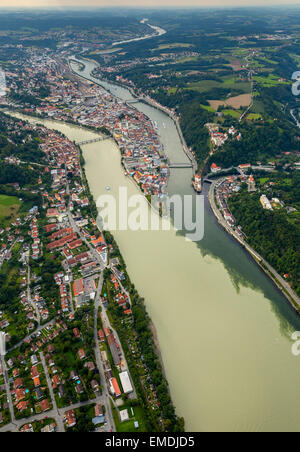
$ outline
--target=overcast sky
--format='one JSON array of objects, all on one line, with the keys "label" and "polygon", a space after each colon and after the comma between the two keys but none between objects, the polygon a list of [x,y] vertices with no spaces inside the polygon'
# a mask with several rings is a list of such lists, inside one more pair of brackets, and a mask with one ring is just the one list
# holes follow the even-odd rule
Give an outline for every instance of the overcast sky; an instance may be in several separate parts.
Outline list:
[{"label": "overcast sky", "polygon": [[217,0],[84,0],[86,1],[78,0],[0,0],[0,7],[58,7],[70,7],[74,6],[79,7],[84,5],[86,7],[112,7],[116,6],[145,7],[196,7],[231,6],[255,6],[259,5],[266,6],[276,6],[281,4],[300,5],[300,0]]}]

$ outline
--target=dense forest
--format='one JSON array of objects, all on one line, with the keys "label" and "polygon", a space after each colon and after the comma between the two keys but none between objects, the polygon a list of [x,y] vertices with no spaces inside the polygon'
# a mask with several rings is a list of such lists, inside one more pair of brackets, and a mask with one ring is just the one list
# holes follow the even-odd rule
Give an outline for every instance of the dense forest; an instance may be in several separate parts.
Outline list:
[{"label": "dense forest", "polygon": [[213,121],[214,114],[202,108],[200,104],[207,104],[207,102],[201,94],[193,91],[178,91],[177,93],[170,95],[161,90],[155,97],[158,102],[171,108],[176,107],[177,111],[181,118],[181,125],[184,136],[188,146],[193,148],[199,163],[203,162],[208,155],[210,150],[209,143],[209,136],[208,129],[204,127],[206,123]]},{"label": "dense forest", "polygon": [[[272,265],[280,275],[289,274],[288,279],[296,293],[300,296],[300,256],[299,252],[300,246],[300,225],[289,220],[289,217],[284,209],[273,211],[267,211],[262,208],[259,199],[259,195],[250,195],[245,192],[239,195],[234,195],[230,201],[230,206],[238,224],[242,225],[244,233],[246,234],[248,243]],[[298,200],[299,198],[299,185],[296,190],[298,191]]]},{"label": "dense forest", "polygon": [[22,166],[18,166],[10,164],[4,164],[2,163],[0,167],[0,185],[4,184],[18,183],[22,187],[28,185],[37,183],[38,174],[32,170],[30,170]]},{"label": "dense forest", "polygon": [[211,158],[211,162],[213,161],[225,168],[245,163],[255,163],[260,160],[263,164],[285,152],[300,150],[300,144],[295,139],[297,131],[294,127],[287,124],[283,125],[284,129],[281,128],[278,123],[266,123],[257,127],[247,123],[239,124],[239,128],[242,134],[242,141],[229,141]]},{"label": "dense forest", "polygon": [[22,161],[38,163],[44,162],[45,158],[45,154],[40,150],[39,145],[40,141],[37,134],[33,131],[29,131],[25,130],[20,127],[15,128],[17,121],[1,113],[0,114],[0,159],[4,159],[6,157],[17,157]]}]

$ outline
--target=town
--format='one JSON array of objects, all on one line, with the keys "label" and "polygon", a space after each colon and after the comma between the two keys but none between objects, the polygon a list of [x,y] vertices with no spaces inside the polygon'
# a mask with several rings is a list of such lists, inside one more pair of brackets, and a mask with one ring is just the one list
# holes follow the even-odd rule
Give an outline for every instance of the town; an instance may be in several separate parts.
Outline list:
[{"label": "town", "polygon": [[[160,405],[146,364],[141,358],[134,332],[130,333],[133,323],[132,303],[129,291],[128,277],[114,242],[108,243],[96,224],[92,199],[82,171],[80,149],[65,137],[40,125],[29,124],[24,121],[5,116],[3,120],[10,129],[12,137],[25,132],[28,140],[38,137],[38,147],[42,154],[37,180],[37,189],[21,187],[15,183],[11,186],[23,197],[26,192],[39,197],[40,201],[27,212],[18,216],[6,228],[1,230],[1,266],[17,280],[15,309],[19,312],[17,319],[5,312],[0,312],[0,326],[6,345],[6,355],[1,357],[0,376],[0,431],[44,432],[92,430],[103,431],[119,431],[121,424],[126,424],[131,431],[143,431],[145,427],[144,415],[138,401],[138,397],[123,345],[138,367],[141,380],[152,412],[160,413]],[[114,325],[120,321],[127,330],[126,344],[122,344]],[[12,167],[25,168],[32,167],[33,163],[21,163],[20,159],[11,157],[7,164]],[[112,317],[111,308],[116,310],[117,318]]]},{"label": "town", "polygon": [[[8,71],[6,75],[10,92],[14,92],[14,96],[0,98],[1,105],[16,109],[21,108],[26,113],[46,117],[56,120],[75,123],[109,135],[115,140],[119,147],[122,157],[122,161],[126,174],[133,179],[146,195],[154,195],[159,196],[166,193],[169,174],[167,160],[160,142],[156,127],[146,116],[120,100],[118,100],[102,88],[92,83],[75,80],[72,76],[67,66],[57,61],[45,51],[41,52],[27,50],[27,63],[18,66],[12,71]],[[38,105],[33,99],[43,87],[47,95]],[[71,65],[76,63],[71,61]]]}]

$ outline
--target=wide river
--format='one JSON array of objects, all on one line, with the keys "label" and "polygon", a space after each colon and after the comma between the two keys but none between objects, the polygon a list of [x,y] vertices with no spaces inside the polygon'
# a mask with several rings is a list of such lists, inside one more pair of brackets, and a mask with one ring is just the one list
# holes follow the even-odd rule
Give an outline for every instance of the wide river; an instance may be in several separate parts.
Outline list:
[{"label": "wide river", "polygon": [[[273,284],[236,242],[219,227],[206,200],[205,231],[204,239],[198,243],[188,242],[173,229],[166,232],[142,232],[120,231],[114,233],[127,264],[129,273],[140,294],[145,298],[148,311],[156,326],[165,368],[173,400],[179,415],[184,416],[187,431],[300,431],[300,357],[296,358],[291,352],[291,333],[300,329],[300,319]],[[86,171],[91,190],[95,198],[106,192],[107,185],[117,198],[120,185],[127,187],[130,194],[138,194],[138,189],[124,174],[120,164],[120,152],[113,141],[84,145],[83,152],[86,162]],[[171,161],[182,162],[186,160],[174,123],[162,112],[141,103],[134,106],[158,123],[160,136]],[[191,185],[191,170],[172,170],[169,187],[169,194],[194,194]],[[94,136],[92,132],[76,127],[50,121],[42,121],[47,126],[60,131],[73,140],[82,141]],[[124,99],[132,98],[127,90],[102,83],[115,94]],[[91,67],[87,67],[83,74],[88,77]]]}]

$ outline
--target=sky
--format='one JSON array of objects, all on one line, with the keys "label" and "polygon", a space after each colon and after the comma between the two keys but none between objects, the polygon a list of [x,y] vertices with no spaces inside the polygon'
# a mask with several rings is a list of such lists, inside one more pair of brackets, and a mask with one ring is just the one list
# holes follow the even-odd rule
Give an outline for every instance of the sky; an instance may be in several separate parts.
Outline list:
[{"label": "sky", "polygon": [[47,7],[82,7],[83,5],[86,7],[115,7],[120,6],[125,7],[129,6],[134,7],[195,7],[246,6],[275,6],[283,4],[298,5],[300,6],[300,0],[217,0],[85,0],[83,3],[82,0],[0,0],[0,7],[5,8],[11,7],[22,8]]}]

